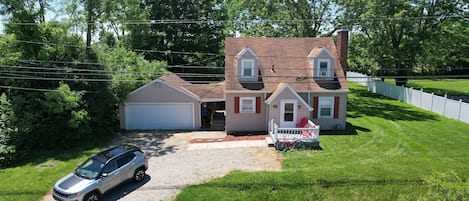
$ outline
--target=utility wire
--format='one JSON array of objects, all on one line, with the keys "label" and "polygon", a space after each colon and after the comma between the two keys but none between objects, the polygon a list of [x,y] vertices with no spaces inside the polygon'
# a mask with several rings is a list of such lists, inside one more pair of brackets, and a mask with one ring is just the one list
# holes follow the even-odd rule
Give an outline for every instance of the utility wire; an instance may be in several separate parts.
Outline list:
[{"label": "utility wire", "polygon": [[[32,91],[49,92],[60,92],[60,90],[52,89],[33,88],[27,87],[22,87],[8,86],[0,85],[0,88],[7,89],[23,90],[28,91]],[[82,91],[77,91],[80,93],[96,93],[96,92],[81,90]]]},{"label": "utility wire", "polygon": [[[3,68],[7,68],[33,70],[56,71],[62,71],[66,74],[75,74],[72,72],[95,72],[100,73],[104,75],[129,74],[130,75],[134,74],[141,75],[149,75],[147,74],[156,75],[165,75],[168,73],[162,72],[147,71],[135,72],[129,72],[106,70],[91,69],[87,69],[64,67],[49,67],[13,65],[0,65],[0,71],[2,67]],[[171,65],[166,66],[166,68],[178,68],[201,69],[224,69],[227,67],[215,66],[189,66]],[[288,66],[288,68],[283,68],[280,66],[275,67],[275,72],[278,73],[284,71],[303,71],[312,70],[308,67],[301,66],[295,67]],[[413,71],[416,69],[400,68],[387,68],[385,69],[377,69],[376,72],[401,71]],[[197,74],[210,76],[214,75],[225,74],[223,73],[215,74],[211,73],[189,73],[192,74]],[[268,71],[272,71],[272,67],[260,67],[261,70]],[[460,68],[452,68],[452,70],[468,70],[469,67],[462,67]],[[344,70],[341,68],[331,68],[329,69],[334,71],[338,70]],[[183,75],[186,73],[183,72],[179,73],[174,73]],[[41,72],[39,71],[31,71],[34,72]]]},{"label": "utility wire", "polygon": [[[93,24],[118,23],[126,25],[146,25],[169,24],[216,24],[239,23],[250,23],[248,22],[257,23],[286,23],[284,22],[293,23],[313,22],[320,19],[323,20],[336,20],[336,17],[320,17],[322,18],[306,19],[286,19],[274,20],[270,19],[234,20],[218,20],[210,19],[206,20],[174,19],[160,19],[138,20],[107,21],[93,22],[94,23],[85,22],[77,23],[80,24],[86,24],[84,25]],[[461,18],[462,19],[466,19],[466,16],[459,16],[454,15],[450,16],[419,16],[395,17],[377,16],[373,17],[359,18],[347,18],[342,20],[362,22],[363,21],[379,21],[402,20],[408,20],[431,19],[440,19],[444,18],[455,19]],[[8,20],[0,20],[0,23],[15,25],[30,26],[36,26],[40,23],[28,22],[12,22]]]},{"label": "utility wire", "polygon": [[[30,77],[12,76],[0,76],[0,79],[28,80],[34,80],[57,81],[74,81],[97,82],[148,82],[148,80],[132,79],[121,79],[123,80],[115,79],[109,79],[87,78],[74,78],[52,77],[34,77],[28,76]],[[441,78],[469,78],[469,75],[424,75],[420,76],[378,76],[374,78],[378,79],[380,78],[391,79],[399,78],[412,79],[418,79]],[[294,79],[297,81],[285,81],[291,83],[337,83],[340,81],[330,80],[314,80],[320,77],[298,76],[282,76],[280,78],[290,79]],[[251,82],[245,82],[252,84],[275,83],[281,83],[277,81],[253,81]],[[350,78],[364,78],[362,77],[347,77]],[[336,77],[338,79],[343,78],[345,79],[346,77]],[[280,76],[273,76],[271,77],[279,78]],[[305,80],[310,82],[304,82]],[[203,82],[208,82],[206,81],[200,81]]]}]

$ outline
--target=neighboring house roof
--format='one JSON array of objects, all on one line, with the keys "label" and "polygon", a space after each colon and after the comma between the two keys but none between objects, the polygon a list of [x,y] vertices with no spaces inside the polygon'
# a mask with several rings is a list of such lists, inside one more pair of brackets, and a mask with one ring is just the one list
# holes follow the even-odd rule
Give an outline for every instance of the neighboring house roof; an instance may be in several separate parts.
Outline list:
[{"label": "neighboring house roof", "polygon": [[[293,90],[297,91],[327,90],[328,83],[322,84],[315,81],[312,74],[308,56],[314,57],[321,52],[323,48],[327,48],[328,52],[334,57],[335,74],[340,86],[339,90],[347,90],[347,87],[343,71],[337,58],[337,52],[335,44],[331,37],[323,38],[225,38],[225,89],[228,91],[242,91],[256,88],[258,90],[272,92],[276,90],[279,83],[287,83]],[[257,56],[261,80],[257,85],[254,83],[239,83],[237,75],[237,55],[248,47]]]},{"label": "neighboring house roof", "polygon": [[202,101],[225,101],[225,86],[224,82],[213,84],[193,84],[189,82],[184,80],[172,72],[171,74],[160,77],[159,79],[175,87],[182,89],[191,93],[198,97]]}]

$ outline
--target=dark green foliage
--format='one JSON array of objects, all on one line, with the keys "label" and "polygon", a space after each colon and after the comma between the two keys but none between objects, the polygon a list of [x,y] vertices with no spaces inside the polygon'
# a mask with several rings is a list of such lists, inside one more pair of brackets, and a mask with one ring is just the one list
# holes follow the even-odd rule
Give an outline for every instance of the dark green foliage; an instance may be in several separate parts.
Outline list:
[{"label": "dark green foliage", "polygon": [[362,71],[367,71],[373,74],[403,77],[396,79],[396,85],[406,84],[407,80],[406,76],[412,75],[416,72],[436,72],[445,73],[446,69],[455,67],[459,68],[467,66],[467,56],[457,56],[461,54],[467,54],[467,42],[462,42],[467,40],[469,33],[467,28],[463,28],[467,23],[465,17],[467,13],[467,3],[458,0],[446,1],[430,1],[426,0],[412,1],[404,0],[388,1],[374,0],[370,1],[352,0],[339,1],[344,12],[341,18],[343,24],[349,25],[352,30],[350,53],[350,67]]},{"label": "dark green foliage", "polygon": [[0,97],[0,167],[4,165],[13,160],[16,152],[16,147],[14,141],[18,130],[13,123],[15,119],[15,115],[12,109],[12,106],[7,96],[3,93]]},{"label": "dark green foliage", "polygon": [[65,148],[73,145],[78,141],[84,139],[85,136],[90,134],[90,129],[88,123],[89,118],[87,112],[84,107],[81,93],[72,91],[69,86],[65,84],[61,84],[57,89],[58,90],[44,93],[44,99],[40,103],[40,110],[42,118],[39,119],[40,125],[37,129],[33,131],[36,135],[40,136],[37,142],[37,146],[46,148],[45,147],[52,145]]},{"label": "dark green foliage", "polygon": [[[162,60],[167,61],[169,65],[200,66],[223,66],[223,43],[225,35],[224,30],[225,23],[220,23],[219,20],[226,20],[226,15],[224,9],[220,6],[223,1],[217,0],[203,0],[199,1],[185,0],[174,1],[172,0],[144,0],[141,6],[147,9],[148,15],[145,20],[151,19],[150,24],[136,25],[129,26],[129,33],[126,39],[128,47],[132,49],[155,50],[144,52],[145,58],[149,60]],[[173,72],[184,73],[223,73],[223,68],[203,68],[180,67],[169,69]],[[168,20],[187,21],[187,23],[158,22],[160,20]],[[214,78],[207,76],[201,80],[220,80],[220,78]],[[187,79],[196,81],[201,79],[196,77],[187,77]]]},{"label": "dark green foliage", "polygon": [[275,0],[267,1],[245,0],[226,0],[223,5],[227,10],[229,19],[232,20],[229,26],[229,34],[234,36],[236,31],[241,35],[247,37],[315,37],[335,30],[334,26],[335,22],[332,18],[335,5],[333,0],[328,0],[311,1],[305,0]]}]

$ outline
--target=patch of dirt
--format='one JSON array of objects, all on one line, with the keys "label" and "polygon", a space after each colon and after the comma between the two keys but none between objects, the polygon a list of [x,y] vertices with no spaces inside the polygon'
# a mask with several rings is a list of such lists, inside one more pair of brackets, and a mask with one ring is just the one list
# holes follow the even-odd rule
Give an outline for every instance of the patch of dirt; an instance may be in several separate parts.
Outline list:
[{"label": "patch of dirt", "polygon": [[40,164],[35,167],[42,168],[51,168],[55,167],[61,163],[63,163],[62,161],[54,160],[50,160],[52,161],[48,161]]},{"label": "patch of dirt", "polygon": [[272,171],[281,171],[282,169],[282,165],[283,159],[282,155],[278,153],[275,149],[269,148],[258,149],[254,148],[248,148],[250,153],[253,154],[256,160],[256,166],[260,167],[262,169]]}]

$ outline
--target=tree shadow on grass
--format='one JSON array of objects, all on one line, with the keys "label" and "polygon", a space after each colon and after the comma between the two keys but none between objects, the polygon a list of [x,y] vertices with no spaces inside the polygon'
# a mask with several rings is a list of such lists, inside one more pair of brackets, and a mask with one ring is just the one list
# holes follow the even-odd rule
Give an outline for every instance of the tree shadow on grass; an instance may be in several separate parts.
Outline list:
[{"label": "tree shadow on grass", "polygon": [[66,149],[57,147],[53,145],[50,146],[50,149],[46,150],[33,150],[29,153],[21,158],[22,159],[15,162],[4,168],[13,167],[26,165],[28,164],[33,165],[37,165],[40,167],[47,167],[51,168],[56,167],[54,163],[58,163],[62,161],[66,161],[80,157],[84,155],[91,155],[96,152],[92,149],[98,148],[99,149],[103,149],[108,146],[111,139],[115,137],[115,135],[110,136],[101,136],[91,140],[76,142],[76,145]]},{"label": "tree shadow on grass", "polygon": [[28,164],[35,165],[46,168],[51,168],[55,167],[55,163],[59,163],[62,161],[66,161],[80,157],[84,155],[91,155],[99,151],[122,143],[126,143],[135,145],[142,149],[148,156],[160,156],[175,152],[182,148],[177,146],[165,144],[165,140],[171,137],[178,132],[172,131],[130,131],[128,132],[119,133],[119,135],[115,135],[98,138],[88,141],[81,142],[78,146],[67,149],[62,149],[51,147],[51,150],[40,150],[33,152],[20,161],[12,164],[9,167],[19,166]]},{"label": "tree shadow on grass", "polygon": [[345,130],[328,130],[322,131],[321,130],[320,135],[358,135],[359,131],[364,132],[371,132],[371,130],[367,128],[358,126],[353,124],[349,122],[346,122],[346,125]]},{"label": "tree shadow on grass", "polygon": [[[399,120],[410,121],[417,121],[436,120],[438,115],[419,111],[412,107],[400,104],[399,105],[397,101],[378,94],[375,94],[366,90],[365,88],[352,88],[350,94],[357,97],[350,97],[348,101],[347,108],[347,117],[355,118],[367,116],[378,117],[383,119],[395,121]],[[393,100],[391,101],[385,101],[387,100]]]}]

